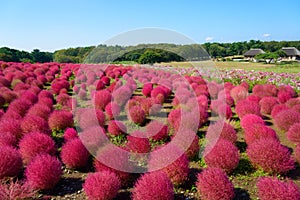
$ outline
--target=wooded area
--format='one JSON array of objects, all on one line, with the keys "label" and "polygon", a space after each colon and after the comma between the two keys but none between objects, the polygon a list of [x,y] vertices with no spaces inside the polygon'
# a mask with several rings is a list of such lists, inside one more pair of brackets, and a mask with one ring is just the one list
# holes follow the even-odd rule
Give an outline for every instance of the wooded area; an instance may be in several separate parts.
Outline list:
[{"label": "wooded area", "polygon": [[58,50],[53,53],[49,52],[43,52],[37,49],[36,49],[31,52],[21,51],[4,47],[0,48],[0,60],[10,62],[32,62],[30,63],[38,62],[42,63],[46,62],[75,63],[107,63],[129,61],[140,63],[168,62],[175,61],[183,61],[181,60],[192,61],[207,60],[210,56],[214,58],[238,55],[243,55],[243,53],[252,48],[260,48],[267,52],[276,52],[280,51],[282,47],[295,47],[300,50],[300,41],[269,41],[265,42],[257,40],[250,40],[250,41],[227,43],[211,43],[183,45],[169,44],[142,44],[134,46],[109,46],[103,45],[84,47],[71,48]]}]

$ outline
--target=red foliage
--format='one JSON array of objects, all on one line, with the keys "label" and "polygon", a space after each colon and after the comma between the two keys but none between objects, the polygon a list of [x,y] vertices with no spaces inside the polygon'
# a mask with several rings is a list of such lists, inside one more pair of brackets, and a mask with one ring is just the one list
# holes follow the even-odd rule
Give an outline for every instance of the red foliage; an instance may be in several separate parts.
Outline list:
[{"label": "red foliage", "polygon": [[177,186],[182,184],[188,179],[189,167],[189,161],[187,155],[181,149],[174,145],[170,146],[163,146],[158,148],[154,151],[151,153],[150,158],[148,162],[148,167],[150,171],[154,171],[159,170],[165,172],[171,180],[173,184]]},{"label": "red foliage", "polygon": [[300,121],[300,113],[291,109],[287,110],[284,110],[279,113],[275,116],[273,120],[276,127],[280,129],[281,130],[288,131],[291,126],[296,123],[299,123]]},{"label": "red foliage", "polygon": [[239,102],[241,100],[246,99],[248,95],[248,91],[245,87],[241,86],[237,86],[233,88],[230,92],[231,97],[233,98],[235,102]]},{"label": "red foliage", "polygon": [[271,112],[274,106],[278,104],[278,101],[276,97],[264,97],[260,100],[259,104],[261,108],[261,113],[266,114],[271,114]]},{"label": "red foliage", "polygon": [[272,173],[277,174],[275,173],[283,174],[289,171],[290,170],[295,168],[294,161],[291,157],[291,155],[288,148],[282,145],[276,140],[268,138],[263,138],[255,141],[247,147],[247,153],[250,160],[253,165],[257,167],[261,167],[265,172]]},{"label": "red foliage", "polygon": [[40,154],[46,154],[53,155],[53,157],[56,153],[56,148],[54,140],[49,136],[43,133],[35,132],[34,132],[26,134],[20,141],[19,144],[19,150],[22,156],[23,161],[26,165],[27,164],[36,156]]},{"label": "red foliage", "polygon": [[207,168],[197,175],[197,181],[196,185],[199,196],[204,200],[231,200],[235,197],[234,188],[233,184],[230,181],[225,172],[217,168]]},{"label": "red foliage", "polygon": [[295,105],[299,105],[300,103],[300,98],[292,98],[288,100],[285,104],[286,105],[290,108],[294,107]]},{"label": "red foliage", "polygon": [[151,92],[153,88],[153,85],[150,83],[146,83],[148,84],[144,84],[142,91],[143,95],[147,97],[150,97],[151,96]]},{"label": "red foliage", "polygon": [[73,139],[78,138],[78,134],[76,130],[73,128],[67,128],[64,133],[64,138],[65,142],[66,142]]},{"label": "red foliage", "polygon": [[163,140],[167,138],[168,136],[168,126],[167,126],[161,122],[156,120],[152,120],[146,127],[146,135],[151,139],[155,141]]},{"label": "red foliage", "polygon": [[257,183],[258,195],[259,199],[264,200],[272,200],[270,199],[279,200],[284,200],[282,199],[289,200],[299,200],[300,198],[300,190],[298,186],[291,180],[283,181],[278,180],[276,177],[263,177],[258,179]]},{"label": "red foliage", "polygon": [[292,142],[297,144],[300,143],[300,123],[296,123],[292,125],[289,129],[287,133],[287,138]]},{"label": "red foliage", "polygon": [[273,119],[278,113],[279,113],[284,110],[288,110],[289,108],[284,104],[278,104],[274,106],[271,112],[271,115]]},{"label": "red foliage", "polygon": [[21,123],[21,128],[24,134],[32,132],[41,132],[46,134],[50,134],[51,133],[47,122],[46,120],[40,117],[35,115],[31,115],[27,114],[24,118]]},{"label": "red foliage", "polygon": [[86,108],[82,110],[82,111],[79,115],[79,125],[81,129],[86,129],[93,126],[99,126],[103,127],[105,123],[105,115],[102,110],[98,109],[88,108]]},{"label": "red foliage", "polygon": [[31,187],[38,190],[51,189],[57,184],[61,177],[62,173],[61,165],[60,161],[56,158],[52,156],[46,154],[42,154],[37,156],[30,162],[25,171],[25,175],[28,183]]},{"label": "red foliage", "polygon": [[137,124],[143,124],[143,123],[145,120],[145,113],[143,109],[140,108],[142,107],[137,106],[133,106],[133,107],[129,109],[128,114],[128,116],[129,120]]},{"label": "red foliage", "polygon": [[17,144],[17,140],[15,136],[8,132],[1,132],[0,135],[0,146],[8,145],[9,146],[16,146]]},{"label": "red foliage", "polygon": [[31,107],[28,111],[28,115],[35,115],[40,117],[44,119],[45,120],[47,120],[51,112],[51,109],[47,106],[44,105],[40,103],[38,103]]},{"label": "red foliage", "polygon": [[12,177],[17,176],[20,172],[22,168],[22,159],[20,154],[17,150],[12,147],[4,145],[5,146],[0,146],[0,158],[1,156],[0,163],[0,179],[4,178],[5,177]]},{"label": "red foliage", "polygon": [[0,132],[6,132],[10,133],[16,137],[18,139],[20,139],[21,138],[23,134],[22,135],[22,130],[20,125],[20,121],[19,120],[11,119],[2,119],[5,117],[3,116],[0,122]]},{"label": "red foliage", "polygon": [[214,167],[219,168],[223,170],[228,173],[229,173],[234,170],[237,166],[239,162],[239,152],[237,147],[229,141],[223,139],[219,139],[216,143],[210,142],[206,147],[204,153],[204,160],[208,167]]},{"label": "red foliage", "polygon": [[121,184],[119,179],[116,174],[113,173],[108,171],[104,171],[102,172],[98,172],[91,174],[88,175],[83,186],[84,191],[89,200],[104,200],[113,199],[118,194],[118,190],[121,188]]},{"label": "red foliage", "polygon": [[69,168],[73,168],[76,169],[85,167],[87,165],[89,157],[89,153],[85,146],[83,145],[82,141],[78,138],[79,139],[74,139],[66,142],[62,147],[61,152],[61,159],[64,164]]},{"label": "red foliage", "polygon": [[253,126],[255,124],[259,124],[264,125],[265,123],[263,119],[259,116],[254,114],[248,114],[244,116],[240,121],[240,123],[241,127],[245,129],[245,128]]},{"label": "red foliage", "polygon": [[9,106],[7,110],[7,111],[11,111],[11,110],[16,112],[22,116],[26,116],[25,115],[30,107],[31,107],[32,103],[30,101],[23,99],[17,99],[15,100],[9,104]]},{"label": "red foliage", "polygon": [[218,107],[218,111],[217,112],[220,117],[224,119],[231,119],[232,115],[233,115],[232,112],[231,107],[227,104],[223,104]]},{"label": "red foliage", "polygon": [[222,121],[219,121],[209,126],[207,131],[206,134],[206,139],[209,141],[216,141],[220,138],[227,140],[233,143],[237,141],[237,135],[235,130],[231,125],[227,123]]},{"label": "red foliage", "polygon": [[300,146],[298,143],[294,151],[294,156],[297,162],[300,163]]},{"label": "red foliage", "polygon": [[0,199],[5,200],[12,200],[19,199],[17,200],[26,199],[33,199],[35,195],[36,191],[32,190],[32,188],[27,184],[25,184],[19,181],[15,181],[15,182],[12,180],[11,179],[9,183],[2,182],[4,183],[0,183]]},{"label": "red foliage", "polygon": [[73,127],[74,124],[73,117],[72,113],[67,111],[61,110],[57,110],[52,112],[48,120],[49,127],[53,130],[63,130],[69,127]]},{"label": "red foliage", "polygon": [[172,185],[172,183],[166,174],[162,172],[153,172],[151,173],[147,173],[143,175],[139,178],[135,184],[134,189],[133,187],[132,198],[134,200],[160,200],[164,199],[166,200],[170,200],[174,199],[173,183]]},{"label": "red foliage", "polygon": [[108,124],[108,128],[107,129],[108,133],[112,134],[110,135],[115,135],[115,136],[127,133],[127,129],[125,125],[120,121],[115,120],[111,120]]},{"label": "red foliage", "polygon": [[111,93],[107,90],[99,90],[101,91],[97,91],[95,94],[94,100],[95,108],[99,109],[104,110],[106,105],[110,102],[111,102],[112,98],[112,97]]},{"label": "red foliage", "polygon": [[259,102],[261,99],[261,97],[253,95],[249,95],[246,99],[252,102],[254,102],[258,104],[259,104]]},{"label": "red foliage", "polygon": [[278,138],[275,131],[271,128],[262,124],[254,124],[251,126],[249,126],[245,128],[245,140],[248,145],[259,139],[264,138],[268,138],[276,140],[278,140]]},{"label": "red foliage", "polygon": [[110,118],[110,120],[115,118],[115,117],[119,116],[121,109],[119,105],[113,102],[112,102],[108,104],[107,104],[105,108],[105,113],[108,118],[109,120]]},{"label": "red foliage", "polygon": [[247,114],[255,114],[259,116],[261,116],[260,111],[260,107],[259,105],[249,101],[250,100],[242,100],[240,101],[236,104],[235,111],[238,115],[240,119]]},{"label": "red foliage", "polygon": [[141,153],[149,153],[151,149],[151,145],[148,138],[142,138],[133,136],[136,134],[132,133],[132,134],[127,136],[127,140],[126,147],[130,152]]}]

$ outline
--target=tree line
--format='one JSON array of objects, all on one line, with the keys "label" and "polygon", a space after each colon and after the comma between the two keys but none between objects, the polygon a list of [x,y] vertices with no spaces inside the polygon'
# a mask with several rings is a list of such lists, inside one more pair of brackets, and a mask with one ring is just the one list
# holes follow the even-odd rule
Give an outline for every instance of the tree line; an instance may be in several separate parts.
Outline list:
[{"label": "tree line", "polygon": [[172,44],[141,44],[134,46],[111,46],[103,45],[84,47],[71,48],[58,50],[54,52],[43,52],[37,49],[36,49],[31,52],[22,51],[5,47],[0,48],[0,60],[11,62],[32,62],[30,63],[38,62],[42,63],[47,62],[74,63],[107,63],[129,61],[140,63],[171,62],[169,61],[193,61],[206,60],[212,57],[214,58],[231,56],[236,55],[243,55],[248,50],[252,48],[260,48],[269,53],[278,53],[282,47],[295,47],[300,50],[300,41],[270,41],[250,40],[250,41],[227,43],[216,43],[218,42],[211,43],[182,45]]}]

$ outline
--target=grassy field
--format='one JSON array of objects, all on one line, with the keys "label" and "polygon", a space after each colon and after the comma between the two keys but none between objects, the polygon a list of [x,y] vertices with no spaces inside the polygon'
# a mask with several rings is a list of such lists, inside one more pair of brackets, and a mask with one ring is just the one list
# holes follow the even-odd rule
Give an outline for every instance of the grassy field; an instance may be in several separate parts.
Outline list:
[{"label": "grassy field", "polygon": [[230,70],[235,69],[251,70],[267,72],[284,73],[282,72],[289,73],[300,73],[300,63],[292,64],[282,64],[284,65],[276,64],[266,64],[262,63],[244,62],[229,62],[231,61],[225,62],[220,62],[206,61],[204,62],[179,62],[161,63],[157,65],[161,65],[165,66],[186,67],[200,67],[204,65],[208,65],[210,67],[216,67],[220,69]]}]

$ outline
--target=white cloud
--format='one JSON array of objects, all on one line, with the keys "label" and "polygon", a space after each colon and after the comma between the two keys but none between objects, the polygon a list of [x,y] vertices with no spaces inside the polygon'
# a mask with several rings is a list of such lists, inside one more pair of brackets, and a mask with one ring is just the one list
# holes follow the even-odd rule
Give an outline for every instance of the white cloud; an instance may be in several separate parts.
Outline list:
[{"label": "white cloud", "polygon": [[262,36],[266,38],[271,36],[271,34],[267,33],[263,34]]},{"label": "white cloud", "polygon": [[208,37],[207,37],[204,39],[208,42],[213,40],[214,38],[210,36]]}]

